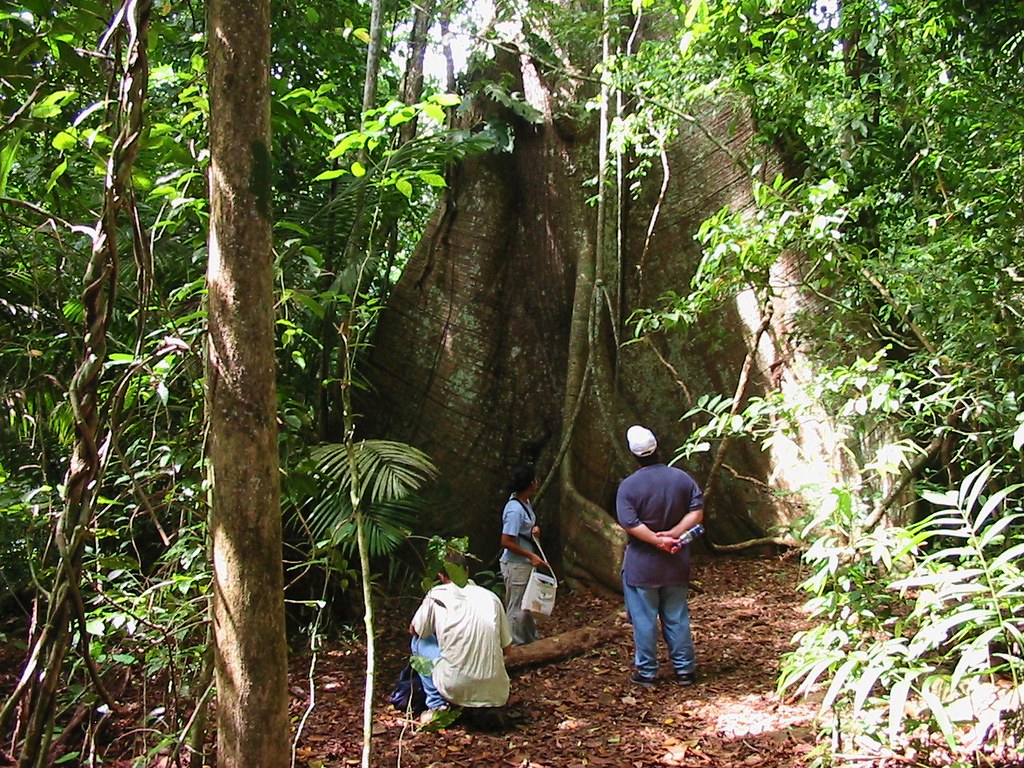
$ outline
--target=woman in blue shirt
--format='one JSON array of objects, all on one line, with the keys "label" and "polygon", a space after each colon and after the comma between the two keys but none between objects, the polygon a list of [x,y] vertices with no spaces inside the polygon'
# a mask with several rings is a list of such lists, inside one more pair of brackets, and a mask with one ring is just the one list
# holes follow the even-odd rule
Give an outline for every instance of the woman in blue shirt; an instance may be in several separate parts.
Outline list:
[{"label": "woman in blue shirt", "polygon": [[509,483],[510,496],[503,510],[502,519],[501,542],[504,549],[500,558],[500,567],[505,586],[505,597],[504,602],[507,620],[511,630],[513,645],[523,645],[540,639],[532,613],[521,608],[522,599],[533,567],[550,567],[538,553],[535,541],[541,534],[530,499],[539,484],[533,467],[517,467],[512,471]]}]

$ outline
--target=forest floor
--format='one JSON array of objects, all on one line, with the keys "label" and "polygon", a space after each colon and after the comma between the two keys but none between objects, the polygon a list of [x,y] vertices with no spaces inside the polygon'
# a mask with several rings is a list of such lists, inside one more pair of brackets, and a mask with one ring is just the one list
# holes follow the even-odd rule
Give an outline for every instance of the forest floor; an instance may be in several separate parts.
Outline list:
[{"label": "forest floor", "polygon": [[[633,650],[630,626],[620,617],[621,633],[613,640],[568,660],[514,671],[506,723],[488,728],[458,721],[440,730],[425,730],[385,702],[396,677],[408,658],[407,623],[417,603],[397,600],[381,605],[377,701],[373,732],[373,766],[553,768],[671,766],[771,768],[802,765],[816,744],[815,705],[778,697],[775,687],[781,655],[791,648],[793,634],[807,626],[797,585],[802,576],[794,559],[707,558],[694,563],[697,588],[690,601],[694,639],[699,661],[699,683],[689,688],[676,685],[662,644],[662,667],[657,687],[648,690],[629,683]],[[319,652],[315,665],[316,697],[298,740],[296,764],[305,768],[337,768],[361,763],[364,649],[352,643]],[[541,632],[547,637],[612,615],[622,600],[560,586],[554,616],[541,620]],[[292,670],[292,719],[299,723],[309,707],[309,657],[294,659]]]}]

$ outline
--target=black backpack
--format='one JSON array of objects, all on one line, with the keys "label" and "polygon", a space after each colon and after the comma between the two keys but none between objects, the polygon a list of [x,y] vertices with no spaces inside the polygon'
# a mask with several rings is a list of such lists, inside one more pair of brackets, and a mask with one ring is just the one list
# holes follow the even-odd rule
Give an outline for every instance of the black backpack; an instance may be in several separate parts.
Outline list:
[{"label": "black backpack", "polygon": [[412,668],[411,664],[406,664],[399,674],[394,689],[388,697],[389,703],[396,709],[403,711],[409,711],[416,716],[426,709],[425,694],[419,674]]}]

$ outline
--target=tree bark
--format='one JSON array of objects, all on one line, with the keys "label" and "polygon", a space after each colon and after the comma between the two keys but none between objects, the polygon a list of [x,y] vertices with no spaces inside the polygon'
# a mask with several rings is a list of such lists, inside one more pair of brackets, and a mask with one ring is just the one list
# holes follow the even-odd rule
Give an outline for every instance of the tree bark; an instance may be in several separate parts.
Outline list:
[{"label": "tree bark", "polygon": [[285,636],[278,449],[277,445],[273,299],[269,67],[270,35],[269,0],[211,0],[208,6],[211,168],[208,286],[209,333],[207,359],[207,404],[210,436],[209,457],[212,504],[210,525],[213,563],[212,609],[217,685],[218,765],[227,768],[288,765],[287,652]]},{"label": "tree bark", "polygon": [[617,611],[592,624],[567,631],[552,637],[547,637],[527,645],[513,647],[505,654],[505,667],[510,670],[554,662],[577,656],[612,640],[629,631],[620,621],[621,611]]},{"label": "tree bark", "polygon": [[[434,0],[422,0],[414,5],[414,17],[409,42],[409,53],[402,88],[402,99],[404,103],[410,105],[419,101],[422,97],[424,81],[424,64],[429,29],[433,19]],[[400,127],[400,142],[404,144],[416,136],[417,120],[411,120]]]}]

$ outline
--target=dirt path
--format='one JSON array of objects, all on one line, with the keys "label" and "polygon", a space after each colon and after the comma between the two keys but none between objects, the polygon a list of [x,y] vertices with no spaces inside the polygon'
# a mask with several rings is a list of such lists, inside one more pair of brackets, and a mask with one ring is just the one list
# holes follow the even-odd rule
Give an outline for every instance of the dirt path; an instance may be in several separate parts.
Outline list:
[{"label": "dirt path", "polygon": [[[713,558],[699,563],[696,572],[701,591],[690,599],[699,664],[700,684],[683,689],[666,677],[651,691],[628,683],[632,657],[631,629],[624,621],[619,639],[569,661],[514,673],[508,710],[513,722],[499,732],[457,723],[437,732],[419,732],[401,715],[383,702],[408,653],[404,624],[416,606],[398,601],[384,606],[380,647],[378,704],[374,730],[374,766],[569,768],[588,766],[711,766],[721,768],[736,766],[798,766],[814,745],[813,706],[783,701],[774,692],[780,655],[788,650],[792,634],[806,626],[796,585],[801,577],[793,561]],[[361,646],[351,645],[322,651],[317,661],[316,702],[305,723],[296,763],[307,768],[332,768],[360,764],[364,657]],[[543,633],[549,635],[607,616],[618,601],[560,588],[556,614],[542,623]],[[308,707],[308,658],[293,665],[293,722],[302,718]],[[663,657],[662,675],[671,675]]]}]

